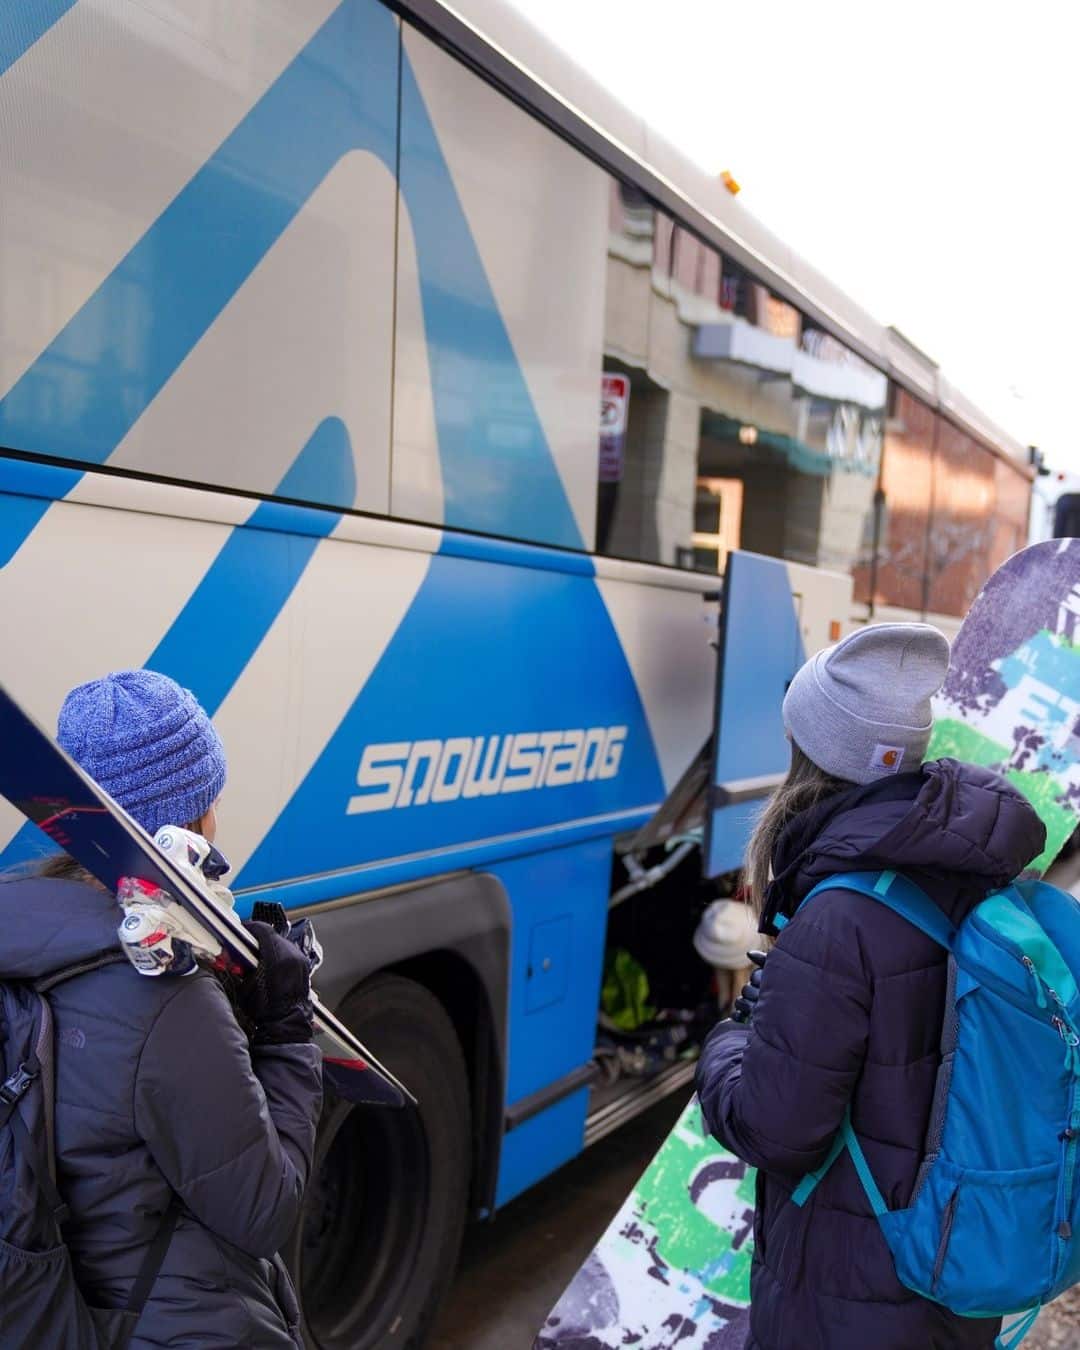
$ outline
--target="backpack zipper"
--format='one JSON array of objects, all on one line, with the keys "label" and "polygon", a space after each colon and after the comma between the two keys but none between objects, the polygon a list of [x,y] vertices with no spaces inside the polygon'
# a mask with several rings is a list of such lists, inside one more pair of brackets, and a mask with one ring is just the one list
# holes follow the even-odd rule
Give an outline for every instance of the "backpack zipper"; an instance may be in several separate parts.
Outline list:
[{"label": "backpack zipper", "polygon": [[1069,1123],[1060,1136],[1064,1146],[1063,1154],[1062,1182],[1059,1192],[1060,1213],[1055,1231],[1057,1250],[1054,1285],[1060,1281],[1068,1255],[1073,1235],[1071,1220],[1073,1193],[1076,1176],[1077,1153],[1080,1146],[1080,1080],[1074,1072],[1071,1095]]},{"label": "backpack zipper", "polygon": [[1077,1153],[1080,1143],[1080,1038],[1057,991],[1044,982],[1030,957],[1016,945],[988,926],[981,925],[975,918],[976,925],[998,946],[1023,964],[1034,990],[1034,1001],[1040,1010],[1049,1011],[1049,1022],[1058,1033],[1065,1047],[1064,1068],[1070,1076],[1068,1118],[1065,1128],[1059,1137],[1063,1144],[1058,1187],[1058,1208],[1052,1237],[1054,1278],[1051,1288],[1059,1282],[1069,1253],[1073,1235],[1071,1221],[1073,1191],[1076,1178]]},{"label": "backpack zipper", "polygon": [[1042,980],[1030,958],[1024,953],[1021,959],[1035,986],[1040,1007],[1048,1007],[1046,994],[1054,1008],[1050,1020],[1065,1045],[1065,1067],[1071,1076],[1068,1123],[1059,1137],[1063,1145],[1060,1182],[1058,1190],[1058,1213],[1055,1224],[1054,1287],[1060,1281],[1068,1255],[1073,1235],[1071,1220],[1073,1192],[1076,1178],[1077,1151],[1080,1144],[1080,1037],[1068,1016],[1060,995]]}]

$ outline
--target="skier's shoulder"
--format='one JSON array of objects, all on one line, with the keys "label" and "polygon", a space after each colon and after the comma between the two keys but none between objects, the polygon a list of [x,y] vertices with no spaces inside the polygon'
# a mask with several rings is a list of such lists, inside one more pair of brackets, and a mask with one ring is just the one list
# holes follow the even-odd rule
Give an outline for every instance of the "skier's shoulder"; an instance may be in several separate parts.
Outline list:
[{"label": "skier's shoulder", "polygon": [[165,974],[155,977],[140,975],[126,962],[119,969],[145,998],[145,1006],[151,1011],[154,1028],[158,1033],[195,1040],[207,1036],[219,1036],[223,1028],[242,1037],[229,999],[217,976],[202,967],[185,976]]},{"label": "skier's shoulder", "polygon": [[873,972],[880,960],[880,939],[875,923],[877,907],[867,902],[865,898],[839,886],[827,885],[810,900],[804,899],[778,937],[776,947],[797,962],[823,969],[866,977]]},{"label": "skier's shoulder", "polygon": [[906,919],[865,894],[842,886],[826,884],[811,900],[801,905],[794,920],[783,930],[778,943],[798,958],[830,970],[839,969],[871,981],[938,964],[945,959],[941,948]]}]

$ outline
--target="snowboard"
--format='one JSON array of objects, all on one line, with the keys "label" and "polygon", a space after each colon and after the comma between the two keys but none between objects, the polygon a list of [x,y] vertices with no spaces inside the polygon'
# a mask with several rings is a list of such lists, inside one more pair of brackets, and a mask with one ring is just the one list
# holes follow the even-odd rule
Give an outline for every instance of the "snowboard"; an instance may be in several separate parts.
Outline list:
[{"label": "snowboard", "polygon": [[1057,539],[1034,544],[1012,556],[991,576],[975,600],[952,646],[946,683],[934,706],[935,723],[927,759],[949,757],[995,769],[1027,796],[1047,828],[1046,848],[1031,865],[1031,874],[1043,873],[1075,831],[1080,817],[1080,539]]},{"label": "snowboard", "polygon": [[754,1208],[754,1171],[707,1135],[696,1096],[683,1111],[664,1143],[555,1307],[534,1342],[535,1350],[742,1350],[748,1331],[749,1286]]},{"label": "snowboard", "polygon": [[[742,1350],[749,1331],[749,1275],[752,1252],[753,1172],[705,1133],[697,1100],[692,1098],[672,1131],[561,1298],[533,1344],[539,1350]],[[975,600],[954,641],[945,685],[935,704],[935,726],[926,758],[952,757],[994,768],[1026,795],[1047,827],[1047,846],[1027,874],[1037,876],[1048,868],[1080,822],[1080,539],[1037,543],[1013,555],[991,576]]]},{"label": "snowboard", "polygon": [[[242,969],[256,967],[259,947],[235,915],[158,851],[149,835],[64,752],[0,684],[0,793],[115,896],[123,878],[137,878],[167,892],[206,933],[208,949],[224,948]],[[341,1099],[362,1104],[397,1107],[416,1100],[319,1001],[313,990],[315,1041],[323,1056],[324,1081]]]}]

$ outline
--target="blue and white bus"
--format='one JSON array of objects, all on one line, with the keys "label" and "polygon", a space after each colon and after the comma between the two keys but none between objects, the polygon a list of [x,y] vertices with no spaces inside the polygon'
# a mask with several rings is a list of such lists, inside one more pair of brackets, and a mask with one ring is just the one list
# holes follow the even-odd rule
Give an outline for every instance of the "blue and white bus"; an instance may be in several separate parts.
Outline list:
[{"label": "blue and white bus", "polygon": [[[989,567],[1022,541],[1030,483],[1021,452],[948,387],[931,361],[855,306],[495,0],[89,0],[8,0],[0,6],[0,578],[4,678],[47,724],[72,684],[127,665],[163,669],[196,692],[220,726],[231,764],[220,826],[243,907],[261,896],[315,917],[327,952],[322,992],[421,1098],[416,1114],[327,1111],[298,1250],[310,1345],[325,1350],[421,1345],[453,1270],[461,1233],[691,1074],[688,1059],[601,1076],[594,1053],[605,953],[616,939],[646,969],[657,999],[688,1008],[708,999],[711,977],[688,937],[714,887],[694,857],[609,914],[609,897],[669,855],[628,856],[628,846],[710,738],[716,692],[717,590],[734,549],[779,561],[723,621],[725,718],[744,729],[711,760],[735,813],[710,870],[736,868],[750,807],[783,765],[760,763],[752,698],[774,699],[802,654],[881,614],[926,613],[952,625]],[[24,860],[37,845],[8,808],[0,810],[2,864]]]}]

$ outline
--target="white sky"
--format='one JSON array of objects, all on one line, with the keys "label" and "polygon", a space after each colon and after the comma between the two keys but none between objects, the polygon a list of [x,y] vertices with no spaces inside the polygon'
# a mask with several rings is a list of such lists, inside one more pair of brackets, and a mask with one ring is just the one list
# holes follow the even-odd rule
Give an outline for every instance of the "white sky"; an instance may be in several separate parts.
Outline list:
[{"label": "white sky", "polygon": [[903,0],[555,0],[510,0],[599,81],[709,172],[730,168],[743,186],[739,201],[884,323],[894,323],[942,365],[945,376],[1021,441],[1041,445],[1053,466],[1080,471],[1080,443],[1074,434],[1077,326],[1080,315],[1078,140],[1080,13],[1065,0]]}]

